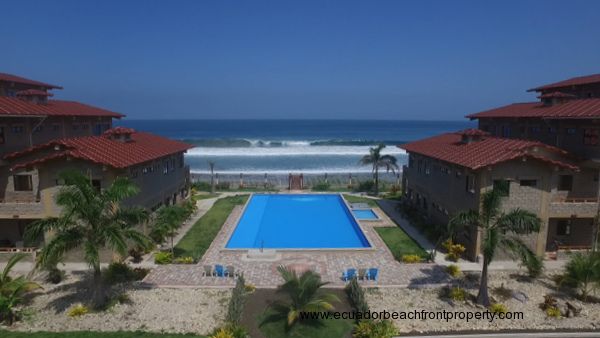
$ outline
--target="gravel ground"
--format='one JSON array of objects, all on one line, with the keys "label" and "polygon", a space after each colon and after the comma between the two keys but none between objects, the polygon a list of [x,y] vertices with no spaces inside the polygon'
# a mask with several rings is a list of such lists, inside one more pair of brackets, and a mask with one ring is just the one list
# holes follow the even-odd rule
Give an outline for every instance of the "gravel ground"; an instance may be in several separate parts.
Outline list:
[{"label": "gravel ground", "polygon": [[[490,285],[491,296],[497,301],[507,306],[509,311],[522,311],[525,319],[519,320],[496,320],[491,323],[483,320],[473,320],[468,322],[458,319],[448,321],[442,320],[394,320],[395,324],[402,333],[413,332],[461,331],[465,330],[544,329],[572,328],[581,329],[600,329],[600,303],[583,303],[564,293],[558,293],[552,281],[547,276],[531,283],[517,275],[504,272],[495,272],[490,274]],[[380,288],[367,290],[367,301],[372,311],[438,311],[485,311],[485,309],[469,302],[453,302],[449,300],[444,300],[439,297],[440,289],[414,289]],[[559,307],[563,307],[566,301],[583,309],[578,317],[564,318],[548,318],[540,308],[546,294],[553,294],[558,300]],[[525,302],[520,301],[513,297],[504,300],[492,290],[503,285],[507,289],[525,294],[528,298]],[[474,297],[477,293],[477,284],[462,279],[456,283],[464,287]]]},{"label": "gravel ground", "polygon": [[73,319],[66,314],[71,305],[82,301],[82,291],[85,286],[77,277],[71,277],[65,282],[58,285],[44,285],[44,290],[36,294],[31,300],[26,309],[27,313],[23,321],[17,323],[9,329],[21,331],[78,331],[82,330],[97,331],[134,331],[138,330],[156,332],[208,334],[223,323],[225,317],[230,294],[230,290],[190,289],[148,289],[140,288],[135,285],[123,286],[117,289],[116,294],[123,293],[127,295],[130,301],[123,304],[116,304],[106,311],[91,313]]}]

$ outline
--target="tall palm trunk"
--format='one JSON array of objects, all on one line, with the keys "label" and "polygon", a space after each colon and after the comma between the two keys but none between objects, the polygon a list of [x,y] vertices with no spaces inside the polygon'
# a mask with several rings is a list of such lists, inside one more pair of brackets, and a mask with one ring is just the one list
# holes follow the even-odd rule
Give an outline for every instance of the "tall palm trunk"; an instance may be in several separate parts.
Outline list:
[{"label": "tall palm trunk", "polygon": [[477,297],[477,303],[488,307],[490,306],[490,303],[488,291],[488,266],[490,262],[488,258],[484,256],[482,271],[480,280],[480,284],[479,291]]},{"label": "tall palm trunk", "polygon": [[375,173],[375,194],[377,197],[379,190],[379,177],[378,168],[377,166]]},{"label": "tall palm trunk", "polygon": [[94,265],[93,269],[92,288],[92,295],[91,299],[94,308],[99,308],[103,307],[106,303],[106,294],[102,277],[101,272],[100,263]]}]

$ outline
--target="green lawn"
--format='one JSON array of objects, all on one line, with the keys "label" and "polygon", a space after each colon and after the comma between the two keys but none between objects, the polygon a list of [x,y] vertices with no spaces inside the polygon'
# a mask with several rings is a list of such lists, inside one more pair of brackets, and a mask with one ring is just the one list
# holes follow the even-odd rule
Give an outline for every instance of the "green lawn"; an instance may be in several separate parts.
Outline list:
[{"label": "green lawn", "polygon": [[217,200],[211,209],[195,223],[187,233],[175,247],[175,255],[178,257],[184,257],[191,256],[198,260],[200,259],[208,248],[235,206],[243,204],[247,201],[248,195],[237,195],[227,197]]},{"label": "green lawn", "polygon": [[370,198],[363,197],[345,194],[343,196],[349,204],[350,203],[366,203],[370,206],[372,207],[376,207],[378,206],[375,200]]},{"label": "green lawn", "polygon": [[117,332],[92,332],[88,331],[68,332],[21,332],[1,331],[0,329],[0,336],[4,338],[205,338],[205,336],[177,334],[159,334],[136,331],[137,332],[125,332],[121,331]]},{"label": "green lawn", "polygon": [[197,194],[193,197],[197,200],[209,199],[212,198],[217,197],[220,195],[216,193],[209,193],[207,194]]},{"label": "green lawn", "polygon": [[397,261],[401,261],[402,256],[405,255],[414,254],[419,255],[424,258],[427,256],[427,252],[422,248],[399,227],[376,227],[375,229],[379,235],[393,254]]},{"label": "green lawn", "polygon": [[[288,331],[285,330],[286,324],[284,319],[277,321],[263,324],[260,328],[265,337],[272,338],[302,337],[321,338],[337,338],[348,337],[354,323],[352,320],[334,319],[315,321],[305,323],[301,322],[297,323]],[[267,312],[261,316],[261,320],[267,316],[269,312]]]}]

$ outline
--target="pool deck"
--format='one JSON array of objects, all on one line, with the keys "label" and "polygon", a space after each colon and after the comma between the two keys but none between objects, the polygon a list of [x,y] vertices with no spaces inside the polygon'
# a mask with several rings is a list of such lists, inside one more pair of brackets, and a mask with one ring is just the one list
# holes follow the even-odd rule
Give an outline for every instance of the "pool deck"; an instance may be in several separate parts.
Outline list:
[{"label": "pool deck", "polygon": [[261,288],[274,288],[283,282],[276,268],[281,265],[292,266],[301,269],[311,269],[321,274],[323,280],[329,282],[331,287],[344,287],[345,283],[341,278],[342,272],[347,268],[379,268],[379,281],[359,281],[364,287],[419,287],[436,286],[447,283],[449,279],[443,268],[434,264],[403,264],[395,260],[392,254],[376,232],[375,227],[393,227],[397,226],[378,208],[373,209],[381,219],[377,221],[359,221],[359,225],[371,244],[372,249],[340,250],[277,250],[275,258],[260,260],[248,258],[247,250],[229,250],[224,248],[227,240],[233,231],[242,213],[243,207],[238,205],[228,217],[219,233],[199,263],[192,265],[169,265],[157,266],[142,282],[150,287],[195,288],[228,288],[234,286],[235,282],[234,278],[203,276],[203,266],[217,264],[234,266],[236,272],[243,272],[246,282]]}]

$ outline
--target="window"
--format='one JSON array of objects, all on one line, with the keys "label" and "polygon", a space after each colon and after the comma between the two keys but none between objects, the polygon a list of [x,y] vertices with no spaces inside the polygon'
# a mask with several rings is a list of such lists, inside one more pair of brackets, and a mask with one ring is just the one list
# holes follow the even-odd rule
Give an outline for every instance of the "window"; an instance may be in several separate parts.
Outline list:
[{"label": "window", "polygon": [[508,197],[510,192],[510,181],[501,179],[499,180],[494,180],[493,183],[493,190],[499,194],[499,195],[504,197]]},{"label": "window", "polygon": [[567,128],[565,129],[566,133],[566,134],[571,135],[577,134],[576,133],[576,128]]},{"label": "window", "polygon": [[460,170],[457,169],[455,172],[455,174],[456,178],[460,178],[462,174],[460,171]]},{"label": "window", "polygon": [[570,220],[559,220],[557,224],[557,228],[556,233],[558,236],[570,236],[571,224]]},{"label": "window", "polygon": [[79,129],[79,124],[73,124],[72,126],[72,130],[76,131],[77,130]]},{"label": "window", "polygon": [[425,173],[426,175],[430,175],[431,168],[430,167],[426,161],[424,167]]},{"label": "window", "polygon": [[598,140],[599,130],[597,129],[584,129],[584,137],[583,141],[584,145],[593,146],[598,146]]},{"label": "window", "polygon": [[532,134],[539,134],[541,132],[541,128],[538,126],[532,126],[530,129]]},{"label": "window", "polygon": [[535,187],[537,186],[537,180],[533,179],[523,179],[525,180],[520,180],[520,186]]},{"label": "window", "polygon": [[34,133],[39,133],[43,131],[43,126],[41,125],[39,125],[34,128]]},{"label": "window", "polygon": [[167,160],[163,160],[163,174],[165,174],[166,175],[169,171],[169,161]]},{"label": "window", "polygon": [[4,144],[6,142],[5,137],[5,130],[3,126],[0,126],[0,144]]},{"label": "window", "polygon": [[422,171],[423,162],[422,160],[418,160],[417,171],[419,173],[423,172]]},{"label": "window", "polygon": [[466,183],[466,191],[470,193],[475,193],[475,177],[471,175],[467,175],[466,177],[465,175]]},{"label": "window", "polygon": [[572,190],[573,180],[573,176],[571,175],[560,175],[559,177],[558,190],[561,191],[570,191]]},{"label": "window", "polygon": [[13,125],[12,128],[12,132],[15,134],[20,134],[24,132],[24,126],[22,125]]},{"label": "window", "polygon": [[14,184],[14,190],[17,191],[32,191],[33,189],[32,180],[32,176],[30,175],[15,175],[13,176]]},{"label": "window", "polygon": [[82,124],[81,126],[82,130],[88,130],[89,128],[89,124]]},{"label": "window", "polygon": [[131,178],[137,178],[138,176],[138,170],[136,169],[131,169],[130,174]]},{"label": "window", "polygon": [[184,156],[185,155],[181,154],[179,156],[179,167],[182,168],[184,167]]},{"label": "window", "polygon": [[52,128],[54,132],[56,132],[60,131],[60,125],[58,124],[53,124]]},{"label": "window", "polygon": [[92,179],[92,181],[91,182],[93,187],[99,192],[101,191],[101,180],[97,179]]},{"label": "window", "polygon": [[444,174],[448,174],[446,175],[450,174],[450,172],[449,168],[442,166],[441,168],[441,172]]},{"label": "window", "polygon": [[510,126],[506,125],[502,126],[502,137],[509,138],[511,135],[511,130]]},{"label": "window", "polygon": [[557,133],[557,129],[554,127],[548,127],[548,133],[551,134],[555,134]]}]

